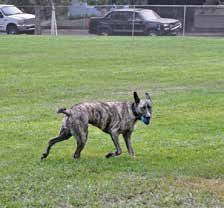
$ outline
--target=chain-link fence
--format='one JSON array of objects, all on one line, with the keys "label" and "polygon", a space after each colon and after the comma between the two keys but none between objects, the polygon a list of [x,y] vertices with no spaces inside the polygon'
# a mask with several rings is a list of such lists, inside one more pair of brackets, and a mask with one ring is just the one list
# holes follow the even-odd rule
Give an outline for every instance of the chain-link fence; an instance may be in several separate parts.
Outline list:
[{"label": "chain-link fence", "polygon": [[[90,6],[85,3],[81,3],[78,5],[55,6],[56,10],[56,15],[58,34],[62,34],[87,35],[91,34],[98,35],[197,35],[220,36],[224,35],[224,5],[214,6],[185,6],[181,5],[177,6],[153,5],[131,5],[118,6],[112,5],[94,6]],[[50,34],[51,24],[51,17],[52,8],[49,6],[23,6],[19,8],[25,12],[35,14],[36,18],[35,24],[40,26],[41,31],[38,33],[45,34]],[[142,13],[139,11],[145,11]]]}]

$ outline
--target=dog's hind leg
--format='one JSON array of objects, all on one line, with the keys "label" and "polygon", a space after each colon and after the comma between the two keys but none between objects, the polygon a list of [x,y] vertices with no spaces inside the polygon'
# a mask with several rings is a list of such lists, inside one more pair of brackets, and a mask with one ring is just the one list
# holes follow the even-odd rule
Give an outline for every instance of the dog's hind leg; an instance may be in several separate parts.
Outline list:
[{"label": "dog's hind leg", "polygon": [[74,159],[76,159],[80,158],[81,151],[84,149],[87,139],[87,137],[85,136],[81,136],[83,137],[78,137],[76,138],[77,142],[77,146],[76,150],[74,154]]},{"label": "dog's hind leg", "polygon": [[69,130],[62,128],[58,137],[52,138],[54,139],[49,140],[48,145],[46,150],[42,155],[41,159],[42,159],[46,158],[49,154],[52,146],[57,143],[68,139],[72,136],[70,132],[69,131]]},{"label": "dog's hind leg", "polygon": [[88,137],[88,124],[79,124],[77,128],[77,125],[74,129],[74,136],[76,139],[77,143],[77,147],[73,157],[75,158],[73,159],[77,159],[80,158],[81,151],[83,150],[87,141]]},{"label": "dog's hind leg", "polygon": [[113,153],[111,152],[106,155],[106,158],[119,156],[122,152],[122,150],[120,146],[118,137],[119,135],[115,132],[116,133],[112,133],[110,134],[113,142],[116,148],[116,151]]}]

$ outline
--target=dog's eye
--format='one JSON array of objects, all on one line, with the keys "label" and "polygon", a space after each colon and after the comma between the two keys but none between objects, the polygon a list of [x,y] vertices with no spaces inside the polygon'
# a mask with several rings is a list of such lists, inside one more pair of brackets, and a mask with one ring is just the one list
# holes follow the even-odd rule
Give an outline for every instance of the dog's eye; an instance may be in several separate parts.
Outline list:
[{"label": "dog's eye", "polygon": [[143,106],[142,109],[145,110],[146,110],[146,106]]}]

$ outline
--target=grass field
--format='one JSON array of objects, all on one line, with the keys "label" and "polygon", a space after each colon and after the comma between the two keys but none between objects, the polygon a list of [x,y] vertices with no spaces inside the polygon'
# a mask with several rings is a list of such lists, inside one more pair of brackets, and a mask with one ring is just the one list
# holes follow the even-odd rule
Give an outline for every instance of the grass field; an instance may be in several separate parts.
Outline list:
[{"label": "grass field", "polygon": [[[1,134],[0,153],[0,207],[61,207],[65,208],[78,207],[224,207],[224,61],[223,57],[224,45],[224,39],[218,38],[198,38],[164,37],[149,38],[141,37],[72,37],[2,36],[0,40],[0,130]],[[45,161],[40,161],[40,157],[46,146],[49,139],[57,135],[63,116],[55,113],[57,107],[68,107],[76,103],[86,101],[115,101],[132,100],[132,94],[135,89],[142,97],[146,91],[150,93],[153,99],[153,118],[150,127],[138,122],[132,137],[133,147],[136,153],[136,158],[128,157],[123,138],[120,138],[123,154],[117,158],[106,159],[104,156],[114,148],[111,138],[96,128],[90,127],[89,139],[80,160],[73,160],[72,156],[76,146],[74,139],[62,142],[54,146],[50,155]]]}]

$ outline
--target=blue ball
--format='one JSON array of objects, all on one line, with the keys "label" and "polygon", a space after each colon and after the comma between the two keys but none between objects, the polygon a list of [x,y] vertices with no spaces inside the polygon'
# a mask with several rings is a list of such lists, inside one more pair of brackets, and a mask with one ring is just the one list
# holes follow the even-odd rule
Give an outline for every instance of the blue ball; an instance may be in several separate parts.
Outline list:
[{"label": "blue ball", "polygon": [[150,122],[150,118],[147,118],[143,116],[141,116],[141,120],[144,124],[148,125]]}]

